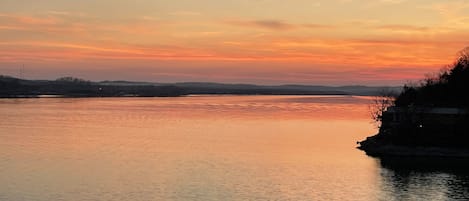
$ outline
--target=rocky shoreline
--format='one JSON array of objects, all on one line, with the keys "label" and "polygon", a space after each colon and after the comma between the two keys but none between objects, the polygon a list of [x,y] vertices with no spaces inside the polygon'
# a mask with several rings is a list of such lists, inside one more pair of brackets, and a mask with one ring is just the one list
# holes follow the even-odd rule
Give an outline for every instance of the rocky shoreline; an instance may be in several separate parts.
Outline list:
[{"label": "rocky shoreline", "polygon": [[377,157],[427,157],[450,158],[462,158],[469,159],[469,149],[465,148],[451,148],[447,147],[423,146],[410,146],[394,145],[383,141],[378,138],[378,134],[367,138],[366,140],[357,143],[360,145],[357,148],[364,151],[367,155]]}]

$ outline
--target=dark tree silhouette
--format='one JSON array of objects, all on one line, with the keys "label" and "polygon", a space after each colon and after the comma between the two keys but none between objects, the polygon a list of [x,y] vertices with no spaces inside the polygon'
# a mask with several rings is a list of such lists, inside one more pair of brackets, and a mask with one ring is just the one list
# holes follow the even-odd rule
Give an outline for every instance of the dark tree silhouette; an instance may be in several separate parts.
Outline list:
[{"label": "dark tree silhouette", "polygon": [[425,79],[417,86],[410,86],[408,85],[404,86],[402,93],[396,98],[395,105],[397,106],[406,107],[410,105],[435,107],[433,106],[442,107],[469,107],[469,46],[460,51],[455,62],[446,68],[442,70],[435,76],[430,76]]},{"label": "dark tree silhouette", "polygon": [[[372,116],[374,120],[381,122],[381,126],[378,134],[360,143],[360,148],[370,154],[394,154],[398,153],[403,154],[415,154],[414,148],[419,147],[433,147],[462,148],[467,149],[467,155],[469,158],[469,137],[468,133],[469,129],[469,96],[469,48],[466,48],[459,52],[458,56],[454,63],[442,70],[437,74],[432,76],[428,76],[418,84],[414,85],[406,85],[401,92],[393,102],[389,105],[389,100],[381,98],[374,101],[376,106]],[[398,106],[392,111],[386,112],[386,106]],[[394,149],[387,149],[386,146],[400,146],[400,148]],[[447,154],[452,155],[451,151]],[[424,150],[423,154],[427,154]]]}]

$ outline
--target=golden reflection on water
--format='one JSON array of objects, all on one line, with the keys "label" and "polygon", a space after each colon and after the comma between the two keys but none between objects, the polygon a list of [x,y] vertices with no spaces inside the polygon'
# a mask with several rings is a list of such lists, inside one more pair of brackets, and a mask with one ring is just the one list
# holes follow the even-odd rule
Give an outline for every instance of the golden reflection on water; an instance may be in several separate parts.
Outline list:
[{"label": "golden reflection on water", "polygon": [[370,122],[368,110],[369,97],[329,96],[191,96],[174,98],[148,98],[6,99],[0,100],[0,113],[3,119],[0,123],[0,180],[4,183],[0,191],[0,200],[233,200],[374,200],[388,196],[383,190],[378,161],[355,149],[355,142],[375,133],[376,129]]}]

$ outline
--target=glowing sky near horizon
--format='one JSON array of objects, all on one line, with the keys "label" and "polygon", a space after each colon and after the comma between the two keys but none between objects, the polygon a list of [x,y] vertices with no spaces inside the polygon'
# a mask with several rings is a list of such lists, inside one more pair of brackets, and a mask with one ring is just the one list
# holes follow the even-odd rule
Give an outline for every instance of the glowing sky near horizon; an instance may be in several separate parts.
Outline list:
[{"label": "glowing sky near horizon", "polygon": [[435,72],[454,59],[457,51],[469,45],[469,1],[461,0],[294,0],[287,1],[273,0],[239,0],[235,1],[193,0],[166,1],[162,0],[44,0],[40,1],[22,0],[0,0],[0,74],[18,76],[19,70],[24,63],[24,77],[34,79],[51,79],[63,76],[74,76],[94,80],[135,80],[165,82],[200,81],[234,83],[277,84],[320,84],[335,85],[356,84],[379,85],[390,84],[394,85],[421,78],[428,73]]}]

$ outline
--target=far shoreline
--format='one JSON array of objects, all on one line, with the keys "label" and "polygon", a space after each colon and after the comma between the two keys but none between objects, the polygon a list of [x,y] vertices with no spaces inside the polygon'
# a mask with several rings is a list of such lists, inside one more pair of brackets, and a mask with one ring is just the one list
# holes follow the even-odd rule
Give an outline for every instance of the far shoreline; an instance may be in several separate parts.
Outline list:
[{"label": "far shoreline", "polygon": [[67,98],[170,98],[175,97],[173,98],[182,97],[213,97],[220,96],[218,97],[229,96],[314,96],[335,97],[347,97],[351,96],[360,97],[369,97],[369,95],[342,94],[190,94],[174,96],[145,96],[133,95],[111,96],[92,96],[82,95],[84,96],[78,95],[60,95],[42,94],[40,95],[26,95],[4,96],[0,96],[0,99],[44,99]]}]

